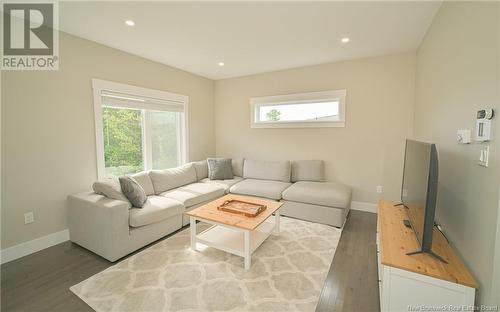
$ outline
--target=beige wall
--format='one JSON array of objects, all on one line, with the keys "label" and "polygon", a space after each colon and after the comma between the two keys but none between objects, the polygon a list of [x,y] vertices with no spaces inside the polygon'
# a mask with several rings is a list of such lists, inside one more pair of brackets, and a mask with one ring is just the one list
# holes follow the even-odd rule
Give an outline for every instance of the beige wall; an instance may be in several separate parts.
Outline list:
[{"label": "beige wall", "polygon": [[[82,39],[62,33],[60,37],[60,71],[16,71],[2,72],[2,195],[2,249],[10,246],[62,230],[66,228],[66,195],[88,190],[97,176],[92,92],[90,79],[97,78],[189,95],[189,111],[190,159],[200,159],[214,154],[213,81]],[[24,225],[23,213],[34,210],[35,224]]]},{"label": "beige wall", "polygon": [[[480,144],[460,145],[455,140],[457,129],[474,129],[475,113],[479,108],[492,107],[499,109],[498,84],[498,66],[500,51],[498,47],[498,2],[444,2],[417,53],[416,99],[415,114],[415,136],[419,139],[427,140],[437,143],[440,162],[440,182],[437,212],[438,221],[442,223],[447,234],[480,283],[480,303],[492,302],[490,288],[492,282],[495,236],[498,205],[500,151],[497,137],[494,133],[490,146],[490,166],[486,168],[477,165]],[[493,127],[500,127],[498,115],[493,121]]]},{"label": "beige wall", "polygon": [[493,273],[491,291],[491,296],[488,301],[491,305],[492,304],[500,306],[500,198],[499,200],[497,214],[496,231],[496,235],[494,247],[495,251],[493,263]]},{"label": "beige wall", "polygon": [[[495,304],[500,306],[500,196],[499,197],[498,207],[497,214],[497,218],[495,248],[495,253],[494,264],[491,293],[492,295],[489,301],[491,304]],[[500,60],[497,63],[497,95],[500,102]],[[497,29],[500,29],[500,5],[497,5]],[[500,31],[497,31],[497,51],[500,51]],[[496,137],[500,139],[500,126],[496,126]],[[498,193],[500,194],[500,188]]]},{"label": "beige wall", "polygon": [[[415,56],[414,52],[395,55],[319,65],[218,81],[215,84],[216,126],[216,152],[218,156],[243,157],[258,159],[321,159],[326,161],[327,179],[345,183],[354,187],[353,199],[357,201],[376,202],[379,197],[399,199],[405,138],[411,134],[412,128],[414,96]],[[264,96],[339,89],[346,89],[346,128],[320,128],[254,129],[250,128],[250,109],[249,98],[256,96]],[[376,194],[376,185],[384,185],[384,194]]]}]

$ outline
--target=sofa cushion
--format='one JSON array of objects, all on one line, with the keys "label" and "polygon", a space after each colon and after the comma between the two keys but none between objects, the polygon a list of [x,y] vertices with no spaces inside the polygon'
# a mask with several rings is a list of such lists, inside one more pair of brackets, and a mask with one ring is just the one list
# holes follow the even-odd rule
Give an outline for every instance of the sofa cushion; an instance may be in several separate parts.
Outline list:
[{"label": "sofa cushion", "polygon": [[233,179],[218,180],[211,180],[208,178],[206,178],[200,181],[200,182],[205,183],[214,184],[219,186],[223,188],[226,194],[229,192],[230,187],[239,182],[243,180],[243,178],[235,176],[234,175]]},{"label": "sofa cushion", "polygon": [[196,172],[198,182],[199,181],[208,177],[208,165],[206,160],[200,160],[202,161],[193,162],[194,167]]},{"label": "sofa cushion", "polygon": [[267,161],[245,160],[243,170],[243,178],[266,180],[273,180],[285,182],[290,182],[290,172],[291,170],[289,161]]},{"label": "sofa cushion", "polygon": [[240,177],[244,177],[243,176],[244,158],[233,158],[232,161],[232,167],[233,175]]},{"label": "sofa cushion", "polygon": [[209,179],[214,180],[232,179],[233,177],[231,158],[207,158],[208,168],[208,175]]},{"label": "sofa cushion", "polygon": [[176,200],[176,201],[180,202],[187,208],[200,203],[207,201],[212,200],[224,195],[224,188],[220,186],[215,184],[203,183],[193,183],[188,185],[187,185],[171,190],[161,193],[161,196]]},{"label": "sofa cushion", "polygon": [[142,208],[147,199],[147,195],[143,189],[135,179],[129,176],[120,176],[119,179],[121,187],[123,193],[134,207]]},{"label": "sofa cushion", "polygon": [[300,181],[295,183],[283,192],[283,199],[290,201],[305,203],[338,208],[347,208],[350,206],[351,196],[351,188],[343,184],[331,182],[318,182]]},{"label": "sofa cushion", "polygon": [[264,180],[251,179],[247,179],[237,183],[230,188],[231,193],[246,195],[268,198],[278,200],[282,198],[282,192],[292,184],[290,183],[278,181]]},{"label": "sofa cushion", "polygon": [[320,182],[324,181],[324,162],[321,160],[297,160],[291,162],[291,182],[304,181],[313,181]]},{"label": "sofa cushion", "polygon": [[93,183],[92,187],[95,193],[106,197],[112,199],[121,200],[127,202],[129,202],[126,196],[122,193],[120,182],[115,178],[104,178],[103,180],[97,181]]},{"label": "sofa cushion", "polygon": [[197,178],[196,171],[192,163],[184,165],[174,168],[162,170],[151,170],[149,174],[153,184],[154,190],[157,195],[163,192],[185,185],[196,182]]},{"label": "sofa cushion", "polygon": [[129,225],[133,227],[137,227],[146,225],[161,221],[176,215],[183,214],[184,209],[183,205],[179,202],[165,197],[152,195],[148,197],[145,203],[142,208],[133,208],[129,210]]},{"label": "sofa cushion", "polygon": [[135,179],[138,184],[144,189],[145,193],[149,196],[154,194],[154,188],[150,177],[149,176],[148,172],[144,171],[138,173],[130,175],[131,177]]}]

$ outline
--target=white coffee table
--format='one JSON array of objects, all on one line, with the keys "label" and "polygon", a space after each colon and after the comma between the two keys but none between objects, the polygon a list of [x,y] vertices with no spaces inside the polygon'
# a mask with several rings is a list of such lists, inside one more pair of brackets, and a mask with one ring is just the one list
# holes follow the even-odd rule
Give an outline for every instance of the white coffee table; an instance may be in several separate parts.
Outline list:
[{"label": "white coffee table", "polygon": [[[249,269],[251,265],[251,254],[272,234],[279,235],[279,223],[280,215],[279,210],[282,203],[274,201],[251,197],[229,194],[185,213],[190,217],[191,248],[197,251],[197,242],[244,258],[245,269]],[[268,206],[265,210],[255,217],[247,217],[243,215],[218,210],[217,207],[226,201],[233,199],[259,204]],[[197,234],[196,231],[196,220],[211,224],[211,227]],[[274,212],[274,223],[271,219]]]}]

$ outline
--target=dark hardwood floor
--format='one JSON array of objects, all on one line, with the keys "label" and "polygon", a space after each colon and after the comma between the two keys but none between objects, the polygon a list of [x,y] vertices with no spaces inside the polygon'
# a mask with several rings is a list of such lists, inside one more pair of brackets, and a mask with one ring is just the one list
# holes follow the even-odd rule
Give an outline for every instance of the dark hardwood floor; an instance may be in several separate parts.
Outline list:
[{"label": "dark hardwood floor", "polygon": [[320,298],[315,312],[338,311],[375,312],[379,311],[379,301],[378,278],[376,251],[376,214],[351,210],[350,215],[344,227],[343,232],[322,291]]},{"label": "dark hardwood floor", "polygon": [[[70,291],[69,287],[105,269],[113,264],[85,249],[70,242],[66,242],[5,264],[0,267],[1,279],[1,311],[49,311],[53,312],[62,311],[94,311]],[[357,211],[351,211],[343,231],[341,239],[324,285],[316,311],[349,311],[364,312],[379,311],[375,238],[376,226],[376,214]]]}]

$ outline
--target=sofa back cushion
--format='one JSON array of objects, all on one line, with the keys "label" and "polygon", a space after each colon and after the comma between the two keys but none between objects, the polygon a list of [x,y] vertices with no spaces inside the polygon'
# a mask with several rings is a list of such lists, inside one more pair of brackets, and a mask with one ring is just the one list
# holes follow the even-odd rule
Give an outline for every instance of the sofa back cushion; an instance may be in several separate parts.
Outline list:
[{"label": "sofa back cushion", "polygon": [[197,182],[197,178],[196,171],[193,164],[189,162],[189,164],[184,165],[174,168],[162,170],[150,170],[149,175],[153,184],[155,194],[159,194],[166,191],[185,185],[192,183]]},{"label": "sofa back cushion", "polygon": [[243,177],[244,158],[233,158],[232,161],[232,167],[233,175],[236,176]]},{"label": "sofa back cushion", "polygon": [[320,182],[324,181],[324,162],[321,160],[297,160],[291,162],[291,182],[304,181],[313,181]]},{"label": "sofa back cushion", "polygon": [[147,196],[155,194],[153,185],[151,179],[147,171],[143,171],[141,172],[130,175],[143,189]]},{"label": "sofa back cushion", "polygon": [[106,196],[107,198],[125,201],[125,202],[129,202],[128,201],[127,197],[123,194],[119,180],[115,178],[104,178],[103,180],[97,181],[93,183],[92,187],[95,193],[101,195]]},{"label": "sofa back cushion", "polygon": [[290,165],[290,161],[266,161],[248,160],[248,159],[244,161],[243,172],[244,178],[256,179],[267,180],[273,180],[277,181],[290,182],[290,174],[291,170]]},{"label": "sofa back cushion", "polygon": [[194,167],[196,171],[197,179],[199,181],[208,177],[208,167],[207,160],[203,160],[199,161],[193,162]]}]

